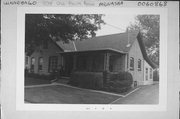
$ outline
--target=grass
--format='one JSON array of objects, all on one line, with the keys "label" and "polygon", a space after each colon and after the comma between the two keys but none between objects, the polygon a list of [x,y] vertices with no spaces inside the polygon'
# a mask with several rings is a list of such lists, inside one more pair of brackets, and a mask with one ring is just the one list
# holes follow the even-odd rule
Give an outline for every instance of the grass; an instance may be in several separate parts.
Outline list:
[{"label": "grass", "polygon": [[41,87],[31,88],[25,88],[25,101],[27,101],[33,103],[44,103],[49,104],[47,103],[64,104],[108,104],[117,99],[121,97],[119,96],[118,96],[106,94],[96,92],[92,92],[87,90],[76,89],[64,86],[54,85],[52,86]]},{"label": "grass", "polygon": [[[69,104],[106,104],[110,103],[118,98],[122,98],[120,96],[116,96],[97,92],[87,91],[89,90],[76,89],[64,86],[54,85],[52,86],[41,87],[31,88],[25,88],[25,101],[33,103],[50,103]],[[25,86],[34,85],[47,84],[51,84],[51,81],[46,79],[31,78],[27,77],[25,79]],[[125,95],[135,89],[136,88],[133,88],[124,93],[120,93],[112,92],[110,93],[117,93],[115,94]],[[67,84],[68,79],[62,79],[57,81],[59,83]],[[107,92],[106,90],[105,92]],[[109,90],[108,92],[110,92]]]}]

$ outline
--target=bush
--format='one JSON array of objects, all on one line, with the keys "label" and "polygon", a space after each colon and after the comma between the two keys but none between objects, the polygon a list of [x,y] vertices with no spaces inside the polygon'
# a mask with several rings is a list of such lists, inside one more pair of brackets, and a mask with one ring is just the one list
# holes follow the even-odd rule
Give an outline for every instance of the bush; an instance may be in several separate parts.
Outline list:
[{"label": "bush", "polygon": [[109,76],[109,82],[107,82],[106,86],[106,90],[115,92],[119,92],[120,93],[125,92],[130,89],[132,84],[133,84],[133,79],[132,75],[128,72],[119,72],[117,73],[110,73]]},{"label": "bush", "polygon": [[103,77],[102,73],[98,73],[97,71],[97,73],[93,72],[73,72],[71,75],[71,77],[69,83],[70,84],[74,86],[85,88],[92,89],[102,89],[103,85]]},{"label": "bush", "polygon": [[52,75],[46,75],[40,74],[30,73],[26,73],[25,76],[28,77],[40,79],[51,80],[53,79]]}]

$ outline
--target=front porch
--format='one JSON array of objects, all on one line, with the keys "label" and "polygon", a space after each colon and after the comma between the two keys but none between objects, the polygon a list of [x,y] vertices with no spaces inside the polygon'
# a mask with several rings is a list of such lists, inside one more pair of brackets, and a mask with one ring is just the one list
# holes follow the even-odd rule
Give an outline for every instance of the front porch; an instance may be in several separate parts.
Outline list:
[{"label": "front porch", "polygon": [[119,74],[117,73],[126,71],[126,54],[121,53],[109,50],[102,50],[98,51],[93,51],[73,52],[64,53],[60,54],[64,57],[64,72],[68,73],[69,78],[70,76],[70,84],[75,86],[84,87],[82,88],[100,89],[105,88],[106,84],[108,84],[113,74]]},{"label": "front porch", "polygon": [[64,66],[66,74],[67,74],[70,76],[72,72],[76,71],[81,72],[105,72],[103,71],[110,72],[116,72],[125,71],[126,69],[126,65],[125,67],[126,62],[125,57],[126,59],[126,54],[116,52],[107,50],[102,50],[104,51],[94,51],[78,52],[74,52],[62,53],[62,54],[64,58]]}]

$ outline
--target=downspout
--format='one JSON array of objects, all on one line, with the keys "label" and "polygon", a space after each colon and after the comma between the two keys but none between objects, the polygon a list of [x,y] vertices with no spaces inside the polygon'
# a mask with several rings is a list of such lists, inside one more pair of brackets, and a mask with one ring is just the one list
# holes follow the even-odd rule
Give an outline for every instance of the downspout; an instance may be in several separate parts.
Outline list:
[{"label": "downspout", "polygon": [[145,70],[144,63],[145,65],[144,59],[143,57],[143,84],[144,86],[145,79],[145,75],[144,72],[145,74]]},{"label": "downspout", "polygon": [[[127,30],[126,30],[128,38],[128,40],[127,38],[128,42],[126,46],[126,47],[130,47],[129,40],[129,30],[127,26]],[[126,61],[127,59],[127,70],[129,73],[129,51],[127,55],[126,54],[127,58]]]},{"label": "downspout", "polygon": [[129,71],[129,52],[126,56],[126,61],[127,61],[126,65],[128,66],[126,66],[128,73]]}]

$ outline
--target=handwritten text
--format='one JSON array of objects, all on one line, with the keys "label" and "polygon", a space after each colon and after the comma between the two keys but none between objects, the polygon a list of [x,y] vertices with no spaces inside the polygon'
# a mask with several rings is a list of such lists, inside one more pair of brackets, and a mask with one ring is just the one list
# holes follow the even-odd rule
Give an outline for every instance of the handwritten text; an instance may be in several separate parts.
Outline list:
[{"label": "handwritten text", "polygon": [[20,1],[7,1],[2,4],[7,5],[36,5],[37,3],[37,1],[33,1],[27,0],[29,1],[24,0],[22,1],[18,0]]},{"label": "handwritten text", "polygon": [[118,1],[120,2],[101,2],[100,1],[99,6],[105,6],[103,7],[110,6],[119,6],[123,5],[123,1]]}]

